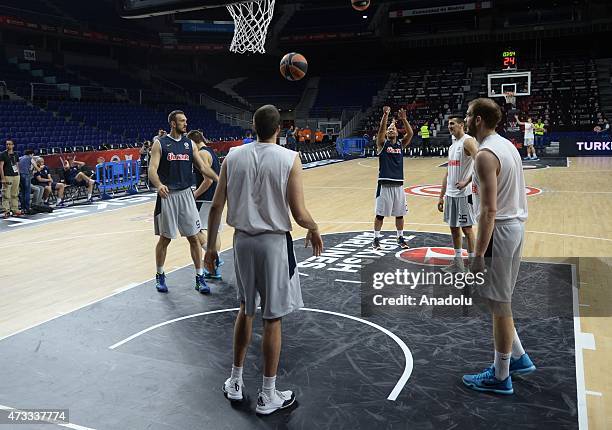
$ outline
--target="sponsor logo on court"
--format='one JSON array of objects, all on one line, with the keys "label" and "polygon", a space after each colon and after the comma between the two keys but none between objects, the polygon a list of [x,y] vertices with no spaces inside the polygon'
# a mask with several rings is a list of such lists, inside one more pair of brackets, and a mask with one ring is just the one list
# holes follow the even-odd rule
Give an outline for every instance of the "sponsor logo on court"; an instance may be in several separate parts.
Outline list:
[{"label": "sponsor logo on court", "polygon": [[[397,258],[403,261],[416,264],[428,266],[446,266],[450,264],[454,258],[455,252],[453,248],[445,247],[420,247],[399,251],[396,255]],[[466,250],[462,250],[462,257],[467,259],[468,255]]]},{"label": "sponsor logo on court", "polygon": [[[441,192],[441,185],[416,185],[404,189],[405,193],[407,194],[424,197],[433,197],[438,198]],[[542,190],[536,187],[526,186],[526,196],[533,196],[542,193]]]},{"label": "sponsor logo on court", "polygon": [[[340,243],[330,248],[325,249],[319,257],[313,256],[299,263],[298,266],[301,269],[310,269],[323,270],[335,272],[354,273],[359,273],[364,266],[368,265],[390,253],[396,252],[399,247],[395,234],[387,235],[381,239],[381,249],[377,250],[372,249],[373,232],[363,232]],[[416,236],[405,236],[405,240],[408,242]]]}]

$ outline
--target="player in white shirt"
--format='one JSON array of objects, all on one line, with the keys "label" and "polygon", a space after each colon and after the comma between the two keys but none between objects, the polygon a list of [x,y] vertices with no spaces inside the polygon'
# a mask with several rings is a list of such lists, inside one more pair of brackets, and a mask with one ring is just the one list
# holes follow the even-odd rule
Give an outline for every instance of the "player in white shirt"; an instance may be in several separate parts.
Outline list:
[{"label": "player in white shirt", "polygon": [[475,254],[471,267],[472,272],[484,275],[485,282],[475,289],[476,294],[485,299],[492,315],[495,356],[493,365],[479,374],[463,375],[463,383],[472,390],[502,394],[513,394],[512,375],[525,375],[537,369],[524,349],[514,326],[512,311],[512,297],[520,266],[526,221],[528,214],[524,175],[520,155],[512,143],[495,132],[496,128],[502,118],[501,109],[494,100],[481,98],[469,103],[466,119],[468,132],[476,138],[480,145],[475,161],[473,180],[475,210],[479,224]]},{"label": "player in white shirt", "polygon": [[524,127],[524,143],[527,149],[527,156],[523,159],[537,161],[539,159],[536,154],[534,143],[535,142],[534,125],[531,118],[529,116],[526,122],[521,122],[518,116],[515,115],[515,119],[519,125]]},{"label": "player in white shirt", "polygon": [[450,227],[455,253],[453,263],[441,270],[448,272],[464,272],[465,268],[462,256],[462,230],[467,239],[468,254],[470,261],[474,256],[474,250],[475,238],[472,226],[476,223],[472,206],[472,198],[471,185],[473,170],[473,161],[478,149],[478,145],[474,138],[464,132],[464,119],[455,116],[449,118],[448,129],[452,136],[452,144],[449,149],[448,155],[449,159],[446,173],[443,180],[440,196],[437,207],[439,211],[444,213],[444,220]]}]

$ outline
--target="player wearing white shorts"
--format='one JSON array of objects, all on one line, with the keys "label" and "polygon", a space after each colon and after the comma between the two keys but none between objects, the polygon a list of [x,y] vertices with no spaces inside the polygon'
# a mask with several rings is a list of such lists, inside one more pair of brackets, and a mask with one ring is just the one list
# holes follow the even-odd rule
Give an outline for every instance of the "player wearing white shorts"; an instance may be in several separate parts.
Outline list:
[{"label": "player wearing white shorts", "polygon": [[527,155],[524,160],[532,160],[536,161],[539,160],[536,153],[534,144],[535,140],[534,125],[531,118],[529,116],[526,122],[521,122],[518,116],[515,115],[515,119],[519,125],[524,127],[524,143],[527,149]]},{"label": "player wearing white shorts", "polygon": [[398,117],[402,124],[405,131],[404,137],[398,142],[398,132],[394,119],[387,129],[388,118],[391,108],[386,105],[383,109],[383,116],[381,120],[376,140],[377,152],[379,159],[379,167],[378,184],[376,194],[373,249],[380,249],[380,240],[384,217],[395,216],[398,244],[403,248],[409,247],[403,236],[404,216],[407,212],[406,198],[403,185],[404,180],[403,169],[403,155],[413,136],[413,131],[407,120],[406,112],[403,108],[398,111]]},{"label": "player wearing white shorts", "polygon": [[453,263],[441,270],[448,272],[463,272],[465,268],[462,256],[462,230],[467,239],[469,261],[474,257],[474,245],[475,239],[472,227],[475,223],[472,205],[472,196],[471,185],[473,170],[473,160],[477,151],[477,144],[474,138],[464,132],[464,119],[455,116],[449,118],[448,128],[453,142],[449,149],[448,155],[449,159],[447,170],[442,183],[442,187],[438,204],[438,210],[444,213],[444,220],[450,227],[455,253]]},{"label": "player wearing white shorts", "polygon": [[487,301],[492,314],[494,345],[494,364],[478,374],[464,375],[462,380],[466,386],[477,391],[504,394],[513,394],[512,375],[532,373],[536,368],[523,348],[514,325],[511,307],[511,301],[519,270],[524,236],[524,225],[528,215],[524,176],[520,155],[512,143],[495,132],[496,128],[502,117],[501,108],[491,99],[480,98],[469,103],[466,120],[468,132],[481,144],[475,160],[473,180],[475,192],[474,196],[475,208],[479,225],[476,243],[476,254],[471,266],[472,273],[481,274],[487,268],[484,285],[476,287],[476,293]]},{"label": "player wearing white shorts", "polygon": [[305,244],[312,243],[314,255],[320,255],[323,245],[317,226],[305,206],[302,179],[302,165],[298,153],[275,144],[280,131],[280,114],[277,108],[267,104],[255,112],[253,122],[258,138],[256,142],[242,146],[229,153],[223,163],[219,183],[213,199],[208,221],[208,241],[205,259],[207,268],[212,271],[218,255],[214,247],[223,209],[227,200],[227,223],[235,228],[234,243],[234,262],[240,307],[234,328],[234,355],[231,373],[221,389],[230,401],[243,401],[243,366],[251,336],[253,319],[260,299],[263,324],[262,348],[264,361],[262,389],[258,396],[256,413],[266,415],[290,406],[296,400],[293,391],[276,391],[275,384],[281,348],[281,318],[303,306],[298,269],[290,233],[292,229],[290,211],[297,224],[308,230]]}]

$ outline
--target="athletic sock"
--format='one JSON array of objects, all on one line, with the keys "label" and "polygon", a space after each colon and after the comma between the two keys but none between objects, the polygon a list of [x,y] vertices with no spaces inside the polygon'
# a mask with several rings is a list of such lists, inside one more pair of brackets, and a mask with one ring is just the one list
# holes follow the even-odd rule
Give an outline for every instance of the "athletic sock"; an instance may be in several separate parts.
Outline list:
[{"label": "athletic sock", "polygon": [[262,391],[266,394],[271,397],[272,395],[275,390],[275,386],[276,376],[270,377],[263,376],[263,380]]},{"label": "athletic sock", "polygon": [[381,232],[379,231],[374,230],[374,234],[375,238],[380,238],[381,236]]},{"label": "athletic sock", "polygon": [[164,267],[162,266],[157,266],[157,274],[163,274],[164,272]]},{"label": "athletic sock", "polygon": [[88,194],[87,197],[88,200],[91,200],[92,198],[92,194]]},{"label": "athletic sock", "polygon": [[525,352],[517,333],[516,328],[514,330],[514,337],[512,343],[512,358],[517,359],[521,357]]},{"label": "athletic sock", "polygon": [[468,255],[469,258],[472,259],[475,257],[475,252],[469,252]]},{"label": "athletic sock", "polygon": [[242,381],[242,379],[243,367],[237,367],[233,365],[232,366],[231,374],[230,378],[234,379],[238,379],[241,383]]},{"label": "athletic sock", "polygon": [[455,258],[461,258],[462,254],[462,249],[454,249],[455,253]]},{"label": "athletic sock", "polygon": [[204,273],[204,268],[196,268],[196,272],[198,276],[202,276]]},{"label": "athletic sock", "polygon": [[403,230],[397,230],[397,237],[399,238],[403,236]]},{"label": "athletic sock", "polygon": [[509,375],[509,369],[511,353],[501,353],[495,350],[495,357],[494,361],[495,371],[495,376],[498,380],[502,381],[506,379]]}]

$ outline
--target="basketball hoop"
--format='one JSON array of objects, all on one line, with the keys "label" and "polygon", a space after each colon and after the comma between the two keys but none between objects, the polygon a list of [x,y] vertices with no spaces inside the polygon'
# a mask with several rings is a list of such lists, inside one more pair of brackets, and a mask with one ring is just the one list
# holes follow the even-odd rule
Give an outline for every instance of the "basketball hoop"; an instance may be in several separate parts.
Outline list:
[{"label": "basketball hoop", "polygon": [[509,92],[504,92],[504,97],[506,101],[506,104],[509,104],[513,106],[514,107],[515,106],[516,98],[515,93],[511,91],[507,91]]},{"label": "basketball hoop", "polygon": [[264,47],[268,28],[273,16],[275,0],[256,0],[251,2],[230,4],[226,6],[234,21],[235,27],[233,39],[230,48],[231,52],[242,54],[247,52],[260,53],[265,53]]}]

